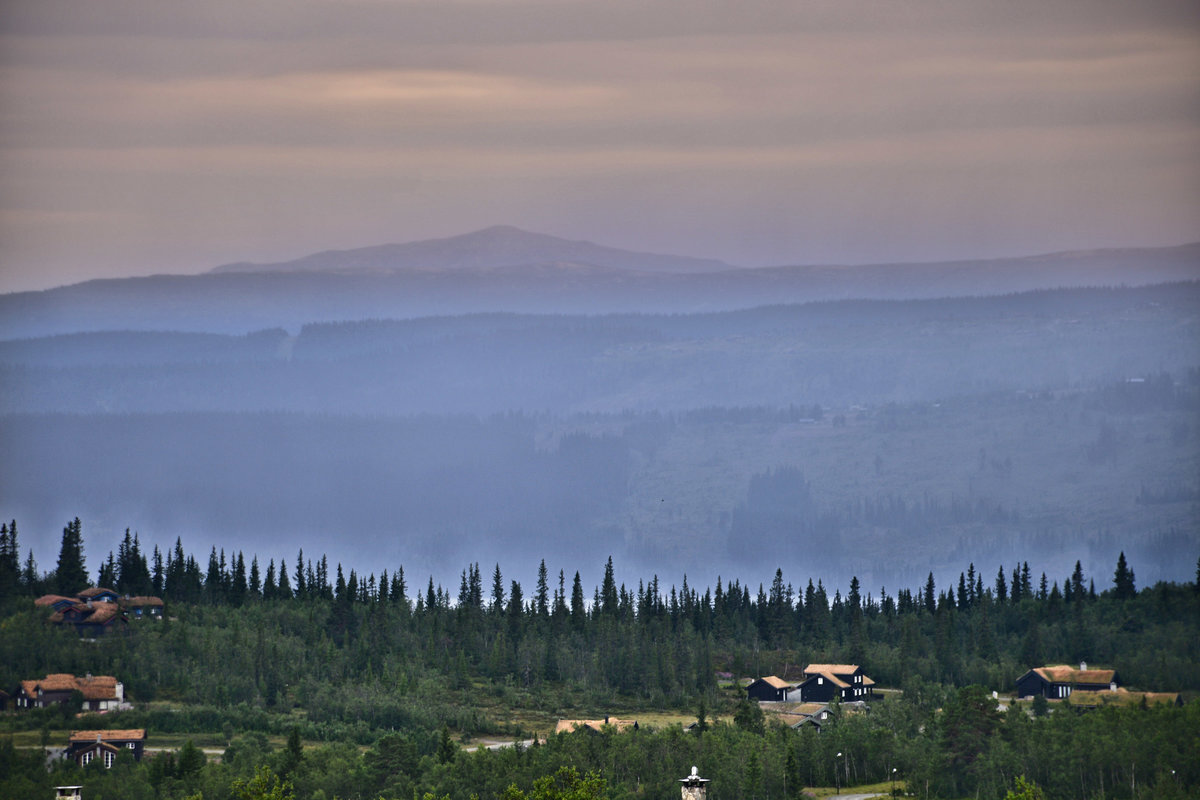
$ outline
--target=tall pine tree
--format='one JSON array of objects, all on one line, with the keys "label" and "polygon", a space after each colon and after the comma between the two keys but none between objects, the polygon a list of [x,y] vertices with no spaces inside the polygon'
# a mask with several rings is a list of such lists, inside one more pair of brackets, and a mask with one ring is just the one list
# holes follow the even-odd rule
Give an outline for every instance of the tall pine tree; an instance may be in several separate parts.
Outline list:
[{"label": "tall pine tree", "polygon": [[89,586],[84,559],[80,519],[76,517],[63,531],[54,584],[58,595],[72,596]]},{"label": "tall pine tree", "polygon": [[1124,552],[1120,551],[1114,576],[1114,597],[1123,600],[1130,599],[1136,596],[1136,591],[1133,570],[1128,567]]}]

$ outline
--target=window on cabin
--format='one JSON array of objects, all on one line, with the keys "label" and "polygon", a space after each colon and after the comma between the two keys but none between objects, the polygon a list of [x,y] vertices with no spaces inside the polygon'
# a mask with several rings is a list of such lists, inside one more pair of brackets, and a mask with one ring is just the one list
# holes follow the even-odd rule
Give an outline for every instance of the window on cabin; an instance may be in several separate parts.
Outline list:
[{"label": "window on cabin", "polygon": [[823,683],[823,679],[822,677],[818,677],[818,685],[822,685]]},{"label": "window on cabin", "polygon": [[106,751],[104,755],[104,763],[106,768],[111,768],[114,760],[114,754],[110,751]]}]

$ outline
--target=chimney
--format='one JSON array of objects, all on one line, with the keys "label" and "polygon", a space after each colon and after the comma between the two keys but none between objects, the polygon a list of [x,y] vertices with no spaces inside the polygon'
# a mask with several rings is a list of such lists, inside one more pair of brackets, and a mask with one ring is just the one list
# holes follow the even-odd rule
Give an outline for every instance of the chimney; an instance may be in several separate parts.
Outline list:
[{"label": "chimney", "polygon": [[1087,669],[1087,665],[1086,661],[1081,661],[1080,663],[1079,670],[1082,671],[1086,671]]},{"label": "chimney", "polygon": [[708,779],[704,779],[699,776],[697,767],[693,766],[690,774],[687,778],[681,779],[682,786],[681,793],[682,800],[706,800]]}]

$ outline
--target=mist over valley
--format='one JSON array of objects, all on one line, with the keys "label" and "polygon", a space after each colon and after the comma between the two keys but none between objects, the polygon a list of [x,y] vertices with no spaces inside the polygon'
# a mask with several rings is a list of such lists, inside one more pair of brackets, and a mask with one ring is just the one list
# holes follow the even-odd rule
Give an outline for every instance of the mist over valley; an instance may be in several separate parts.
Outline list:
[{"label": "mist over valley", "polygon": [[[622,579],[766,580],[778,566],[797,585],[812,577],[840,587],[857,575],[866,588],[917,586],[929,572],[947,579],[972,562],[983,572],[1026,560],[1067,575],[1077,559],[1100,583],[1123,549],[1144,581],[1185,578],[1200,540],[1199,285],[1195,247],[1047,257],[1026,269],[992,263],[769,271],[779,293],[772,304],[766,273],[703,260],[635,254],[502,228],[437,242],[325,254],[285,265],[234,265],[200,276],[129,279],[0,297],[7,340],[0,342],[0,513],[18,519],[42,566],[51,566],[58,529],[76,514],[83,519],[93,568],[128,527],[164,549],[181,536],[185,546],[292,559],[300,548],[366,572],[403,565],[410,576],[451,585],[467,563],[501,564],[507,576],[530,582],[539,562],[594,578],[610,554]],[[420,282],[445,303],[375,290]]]}]

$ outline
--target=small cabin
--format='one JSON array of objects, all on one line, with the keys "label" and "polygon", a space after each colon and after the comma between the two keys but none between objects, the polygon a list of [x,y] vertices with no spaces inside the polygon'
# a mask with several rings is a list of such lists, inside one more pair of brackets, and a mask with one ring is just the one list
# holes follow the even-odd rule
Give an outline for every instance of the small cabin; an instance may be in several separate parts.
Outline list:
[{"label": "small cabin", "polygon": [[788,693],[796,688],[795,686],[775,676],[760,677],[746,687],[748,699],[763,702],[780,702],[788,700]]},{"label": "small cabin", "polygon": [[1116,692],[1120,687],[1120,678],[1114,669],[1089,669],[1086,662],[1082,662],[1078,669],[1064,665],[1042,667],[1029,670],[1016,681],[1017,697],[1032,697],[1039,694],[1048,699],[1066,699],[1075,691],[1102,692]]}]

